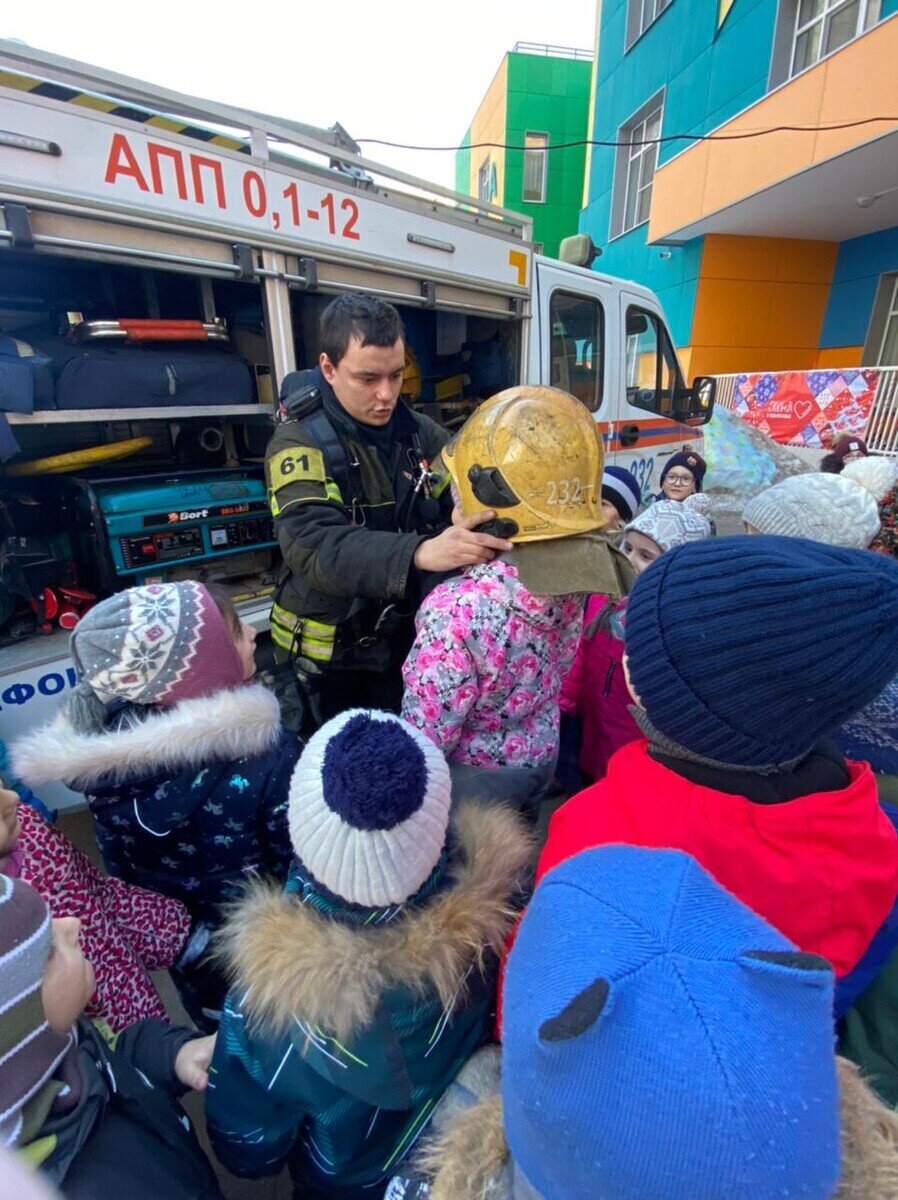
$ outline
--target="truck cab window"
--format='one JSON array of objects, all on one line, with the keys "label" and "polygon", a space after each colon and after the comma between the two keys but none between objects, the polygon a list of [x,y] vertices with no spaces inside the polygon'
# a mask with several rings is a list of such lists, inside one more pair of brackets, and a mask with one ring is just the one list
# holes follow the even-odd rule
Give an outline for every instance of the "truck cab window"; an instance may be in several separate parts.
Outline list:
[{"label": "truck cab window", "polygon": [[627,310],[626,325],[626,366],[627,400],[630,405],[667,416],[672,412],[676,392],[683,387],[675,352],[666,329],[656,314],[631,305]]},{"label": "truck cab window", "polygon": [[592,412],[598,410],[602,404],[604,368],[604,312],[598,300],[556,290],[550,298],[551,358],[550,384],[576,395]]}]

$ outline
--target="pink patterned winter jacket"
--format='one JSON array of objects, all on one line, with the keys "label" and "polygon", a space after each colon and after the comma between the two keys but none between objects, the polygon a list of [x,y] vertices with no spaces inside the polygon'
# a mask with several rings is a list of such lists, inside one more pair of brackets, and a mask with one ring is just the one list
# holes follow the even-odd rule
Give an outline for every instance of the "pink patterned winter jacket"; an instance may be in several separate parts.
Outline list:
[{"label": "pink patterned winter jacket", "polygon": [[429,594],[416,617],[416,639],[403,668],[405,691],[401,715],[428,735],[451,761],[482,767],[535,767],[553,764],[557,755],[560,714],[558,700],[562,682],[574,658],[582,626],[582,596],[539,597],[532,594],[522,585],[514,566],[500,558],[444,581]]},{"label": "pink patterned winter jacket", "polygon": [[95,972],[97,988],[86,1009],[88,1017],[103,1018],[115,1033],[144,1018],[166,1019],[166,1010],[149,972],[169,969],[179,957],[190,932],[190,917],[181,902],[104,875],[58,830],[27,804],[20,803],[21,832],[13,850],[0,869],[6,874],[22,878],[40,893],[54,918],[78,917],[81,921],[80,943]]}]

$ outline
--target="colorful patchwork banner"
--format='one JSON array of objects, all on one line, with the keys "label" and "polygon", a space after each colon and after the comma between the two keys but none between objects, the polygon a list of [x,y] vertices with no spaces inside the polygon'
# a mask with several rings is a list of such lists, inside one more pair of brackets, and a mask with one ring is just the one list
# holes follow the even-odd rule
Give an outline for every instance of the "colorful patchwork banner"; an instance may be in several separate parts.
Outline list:
[{"label": "colorful patchwork banner", "polygon": [[850,369],[740,375],[736,378],[733,408],[735,413],[779,443],[825,449],[842,434],[863,435],[871,410],[879,374],[877,370]]}]

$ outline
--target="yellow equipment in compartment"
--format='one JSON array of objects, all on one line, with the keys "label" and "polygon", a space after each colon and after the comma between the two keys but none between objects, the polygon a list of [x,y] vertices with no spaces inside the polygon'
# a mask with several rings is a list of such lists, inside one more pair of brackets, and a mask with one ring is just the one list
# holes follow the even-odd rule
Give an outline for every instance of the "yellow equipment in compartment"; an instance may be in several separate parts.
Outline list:
[{"label": "yellow equipment in compartment", "polygon": [[49,456],[16,464],[7,468],[4,473],[8,477],[24,477],[51,474],[65,474],[79,471],[94,465],[116,461],[136,454],[152,445],[152,437],[136,437],[72,452]]}]

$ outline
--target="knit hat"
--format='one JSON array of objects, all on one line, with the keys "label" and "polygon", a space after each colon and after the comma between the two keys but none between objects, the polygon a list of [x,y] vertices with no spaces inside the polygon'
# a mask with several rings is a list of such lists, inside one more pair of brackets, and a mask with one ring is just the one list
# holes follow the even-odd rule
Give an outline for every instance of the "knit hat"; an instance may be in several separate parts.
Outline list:
[{"label": "knit hat", "polygon": [[348,903],[366,906],[400,905],[419,890],[436,867],[446,843],[451,794],[449,768],[440,750],[420,731],[391,713],[353,708],[328,721],[310,738],[295,768],[289,791],[288,823],[293,847],[298,859],[318,883]]},{"label": "knit hat", "polygon": [[752,1200],[772,1196],[830,1200],[840,1178],[839,1108],[832,1026],[833,974],[826,960],[803,953],[717,884],[689,855],[674,851],[612,846],[586,851],[555,868],[542,881],[525,914],[507,966],[504,1006],[502,1093],[507,1142],[517,1170],[545,1200]]},{"label": "knit hat", "polygon": [[684,543],[711,537],[712,528],[709,520],[704,514],[710,511],[710,503],[704,495],[694,494],[681,501],[663,499],[655,502],[626,526],[625,532],[635,530],[650,538],[665,552]]},{"label": "knit hat", "polygon": [[27,883],[0,875],[0,1064],[0,1145],[14,1145],[21,1128],[21,1111],[26,1102],[37,1093],[52,1074],[72,1043],[71,1034],[58,1034],[50,1028],[44,1013],[41,997],[41,987],[51,942],[51,917],[46,905],[38,893]]},{"label": "knit hat", "polygon": [[701,492],[703,480],[707,469],[707,465],[704,459],[697,452],[690,450],[684,450],[674,454],[667,460],[660,477],[660,482],[662,486],[669,471],[677,467],[681,467],[690,471],[695,480],[697,492]]},{"label": "knit hat", "polygon": [[898,467],[893,459],[882,456],[869,456],[855,460],[846,465],[841,473],[841,478],[850,480],[858,484],[870,493],[879,505],[894,487],[898,481]]},{"label": "knit hat", "polygon": [[869,453],[866,444],[861,438],[853,435],[844,435],[834,441],[830,453],[843,462],[849,453],[860,453],[866,457]]},{"label": "knit hat", "polygon": [[611,465],[604,468],[602,479],[601,498],[613,504],[624,521],[631,521],[638,511],[641,503],[641,490],[635,476],[624,468]]},{"label": "knit hat", "polygon": [[172,706],[184,700],[238,686],[243,680],[244,670],[230,630],[209,591],[199,582],[188,581],[135,587],[113,595],[88,611],[79,621],[71,637],[71,655],[81,680],[70,701],[69,716],[77,731],[93,732],[103,728],[107,705],[117,700],[140,705]]},{"label": "knit hat", "polygon": [[761,533],[792,537],[805,537],[825,544],[863,549],[869,546],[880,530],[879,501],[895,483],[896,470],[888,459],[865,458],[849,464],[841,474],[809,473],[788,478],[752,498],[743,510],[743,520]]},{"label": "knit hat", "polygon": [[651,724],[670,739],[698,755],[727,764],[764,769],[797,761],[879,694],[898,671],[898,562],[889,557],[800,539],[742,536],[707,540],[680,547],[659,558],[638,577],[628,601],[625,637],[629,677]]}]

